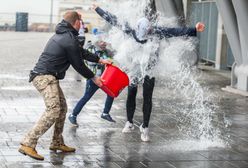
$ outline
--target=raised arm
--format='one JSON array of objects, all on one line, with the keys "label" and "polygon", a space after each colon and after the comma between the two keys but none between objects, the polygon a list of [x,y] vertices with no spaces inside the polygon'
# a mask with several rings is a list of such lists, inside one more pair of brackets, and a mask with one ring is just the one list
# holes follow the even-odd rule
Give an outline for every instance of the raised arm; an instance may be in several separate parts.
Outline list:
[{"label": "raised arm", "polygon": [[197,32],[203,32],[205,28],[205,25],[202,23],[197,23],[195,27],[187,27],[175,28],[159,27],[154,27],[153,32],[153,34],[159,36],[161,38],[167,38],[179,36],[196,36],[197,34]]},{"label": "raised arm", "polygon": [[112,14],[107,11],[105,11],[99,7],[95,5],[94,6],[93,4],[92,9],[96,11],[96,13],[109,23],[114,26],[118,26],[118,27],[120,26],[117,21],[117,17],[116,16]]},{"label": "raised arm", "polygon": [[96,13],[100,16],[110,24],[113,26],[115,26],[122,30],[125,33],[130,35],[131,34],[133,30],[129,25],[130,24],[126,23],[123,25],[118,22],[117,16],[114,15],[107,11],[105,11],[99,7],[95,5],[94,6],[93,4],[92,9],[96,11]]}]

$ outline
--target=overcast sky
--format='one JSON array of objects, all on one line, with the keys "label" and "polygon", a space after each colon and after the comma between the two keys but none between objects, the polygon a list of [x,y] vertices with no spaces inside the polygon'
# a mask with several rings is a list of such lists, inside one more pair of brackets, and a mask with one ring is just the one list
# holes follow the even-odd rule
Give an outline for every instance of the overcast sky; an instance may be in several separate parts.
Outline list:
[{"label": "overcast sky", "polygon": [[[0,5],[0,13],[7,13],[24,12],[28,12],[34,14],[40,14],[49,15],[50,13],[51,0],[1,0]],[[53,12],[56,16],[58,11],[57,10],[58,0],[54,0],[54,12]]]}]

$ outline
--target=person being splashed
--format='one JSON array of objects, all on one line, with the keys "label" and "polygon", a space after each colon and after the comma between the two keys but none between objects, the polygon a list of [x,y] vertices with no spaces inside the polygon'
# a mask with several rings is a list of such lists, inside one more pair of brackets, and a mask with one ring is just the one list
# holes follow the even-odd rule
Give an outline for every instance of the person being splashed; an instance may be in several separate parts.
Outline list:
[{"label": "person being splashed", "polygon": [[[149,53],[150,55],[148,59],[143,55],[138,58],[143,60],[142,62],[143,66],[139,69],[135,62],[135,61],[131,63],[134,68],[128,70],[130,71],[129,76],[131,83],[128,88],[128,94],[126,103],[127,121],[121,133],[125,133],[132,132],[134,129],[133,118],[136,107],[136,97],[138,88],[138,84],[143,83],[143,122],[140,126],[141,140],[146,142],[150,140],[149,135],[149,131],[148,127],[152,110],[152,98],[155,82],[155,78],[152,73],[152,71],[156,65],[158,61],[159,48],[159,44],[158,44],[156,49],[151,49],[154,51]],[[171,28],[165,27],[158,27],[152,26],[151,21],[152,17],[142,17],[137,21],[135,29],[131,28],[128,23],[123,24],[119,23],[117,17],[109,12],[104,10],[97,6],[93,4],[92,9],[94,10],[104,19],[113,26],[117,27],[124,31],[124,33],[132,37],[135,41],[141,45],[141,49],[148,46],[146,44],[150,42],[153,43],[158,43],[163,39],[172,37],[181,36],[196,36],[197,32],[203,32],[205,28],[205,24],[198,22],[195,27],[190,28],[190,27]]]}]

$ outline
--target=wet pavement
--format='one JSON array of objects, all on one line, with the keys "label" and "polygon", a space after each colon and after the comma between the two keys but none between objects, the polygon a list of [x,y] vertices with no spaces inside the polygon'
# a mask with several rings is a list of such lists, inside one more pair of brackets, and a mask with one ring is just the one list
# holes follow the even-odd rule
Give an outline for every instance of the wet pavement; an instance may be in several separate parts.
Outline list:
[{"label": "wet pavement", "polygon": [[[79,128],[72,127],[66,119],[64,134],[66,144],[77,147],[76,152],[71,154],[55,153],[48,150],[51,138],[51,129],[40,139],[36,150],[45,157],[45,161],[36,161],[17,152],[19,144],[24,135],[34,124],[44,110],[44,104],[41,97],[31,84],[27,82],[28,71],[33,67],[46,42],[51,35],[48,33],[18,33],[0,32],[0,138],[0,168],[47,167],[74,167],[141,168],[145,167],[158,168],[188,168],[192,167],[197,168],[231,168],[235,167],[248,168],[248,98],[222,91],[221,88],[230,84],[229,72],[223,71],[217,71],[211,68],[201,66],[199,82],[202,87],[206,87],[208,94],[213,95],[210,104],[214,103],[216,106],[212,115],[212,121],[216,129],[220,129],[220,136],[223,141],[210,144],[203,140],[185,137],[186,132],[180,129],[180,126],[184,124],[179,122],[180,117],[173,112],[178,111],[181,104],[182,108],[188,103],[179,95],[166,86],[169,81],[157,82],[154,93],[153,106],[153,111],[150,123],[150,128],[151,142],[147,143],[141,142],[138,128],[142,120],[142,93],[140,88],[137,101],[137,109],[135,115],[135,132],[128,134],[122,134],[121,131],[124,125],[126,116],[125,111],[125,106],[126,90],[124,90],[114,102],[111,112],[112,117],[118,122],[110,123],[100,118],[106,96],[103,92],[99,90],[85,107],[78,118]],[[85,81],[77,82],[75,79],[75,74],[73,70],[69,70],[65,79],[60,83],[67,100],[70,113],[75,104],[83,94]]]}]

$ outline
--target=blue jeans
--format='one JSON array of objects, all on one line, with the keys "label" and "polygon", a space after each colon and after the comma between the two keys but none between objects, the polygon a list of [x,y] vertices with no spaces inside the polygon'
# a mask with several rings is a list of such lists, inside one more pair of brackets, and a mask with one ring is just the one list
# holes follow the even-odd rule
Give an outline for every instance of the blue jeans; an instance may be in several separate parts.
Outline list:
[{"label": "blue jeans", "polygon": [[[91,98],[99,88],[91,79],[88,79],[86,83],[86,87],[84,96],[82,97],[76,105],[74,109],[73,108],[73,113],[71,113],[75,116],[77,116],[81,111],[84,106]],[[108,95],[107,96],[105,103],[105,106],[103,112],[103,113],[108,114],[111,109],[113,102],[114,98],[113,98]]]}]

